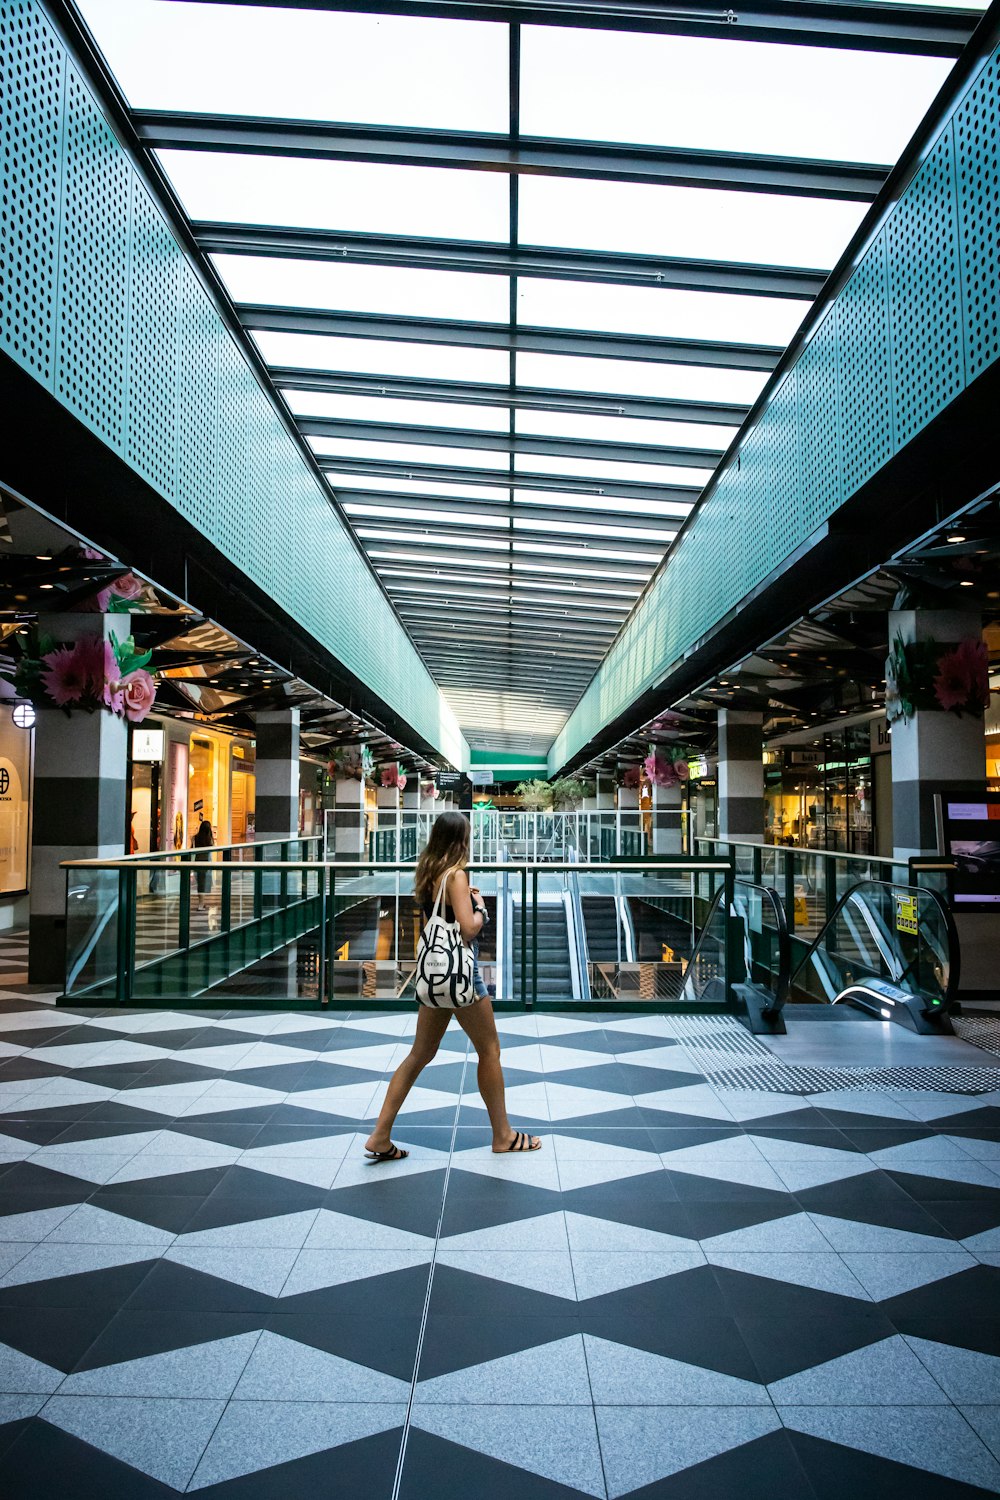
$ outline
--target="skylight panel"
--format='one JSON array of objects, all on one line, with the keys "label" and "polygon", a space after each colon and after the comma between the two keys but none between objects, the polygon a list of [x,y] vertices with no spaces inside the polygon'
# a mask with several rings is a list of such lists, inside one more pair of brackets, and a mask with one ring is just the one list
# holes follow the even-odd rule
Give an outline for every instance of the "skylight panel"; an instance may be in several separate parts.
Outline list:
[{"label": "skylight panel", "polygon": [[605,513],[610,510],[649,518],[684,519],[693,507],[691,503],[677,500],[631,499],[560,492],[549,492],[515,489],[513,495],[516,502],[535,508],[542,514],[547,506],[571,506],[575,509]]},{"label": "skylight panel", "polygon": [[653,444],[700,448],[723,451],[729,446],[738,429],[735,425],[722,425],[609,416],[593,416],[555,411],[519,410],[515,418],[515,429],[518,434],[642,444]]},{"label": "skylight panel", "polygon": [[507,461],[505,456],[487,451],[417,444],[384,442],[320,436],[307,439],[317,455],[334,457],[345,460],[385,462],[403,465],[407,464],[496,469],[498,476],[506,471]]},{"label": "skylight panel", "polygon": [[588,284],[574,281],[521,278],[518,283],[517,311],[519,324],[749,344],[786,346],[811,306],[810,301],[647,287]]},{"label": "skylight panel", "polygon": [[441,402],[413,401],[380,396],[358,397],[282,388],[282,393],[292,412],[301,417],[318,417],[346,421],[365,421],[402,426],[410,425],[479,430],[505,433],[509,431],[509,412],[504,408]]},{"label": "skylight panel", "polygon": [[394,474],[391,479],[327,471],[326,478],[336,492],[363,490],[367,493],[373,492],[439,499],[498,501],[509,501],[510,492],[508,488],[488,485],[454,483],[435,480],[409,480]]},{"label": "skylight panel", "polygon": [[[609,525],[588,524],[574,517],[571,527],[565,528],[572,536],[590,536],[596,539],[631,541],[645,540],[660,543],[665,546],[673,540],[677,533],[676,528],[670,529],[629,527],[626,531]],[[518,517],[513,522],[514,532],[546,532],[551,534],[555,528],[553,521]]]},{"label": "skylight panel", "polygon": [[710,469],[582,458],[581,459],[532,454],[516,454],[514,461],[515,471],[565,475],[569,477],[587,477],[597,481],[619,481],[665,485],[702,489],[712,473]]},{"label": "skylight panel", "polygon": [[737,41],[729,37],[691,37],[529,26],[521,29],[521,131],[530,134],[886,164],[895,163],[951,69],[951,60],[898,53]]},{"label": "skylight panel", "polygon": [[525,353],[518,353],[516,359],[517,385],[527,387],[666,399],[732,403],[749,406],[757,399],[768,379],[766,372],[736,370],[724,367],[704,367],[652,362]]},{"label": "skylight panel", "polygon": [[506,322],[509,312],[509,286],[507,278],[482,275],[301,260],[288,258],[223,254],[210,257],[235,301],[240,302],[376,314],[496,322]]},{"label": "skylight panel", "polygon": [[519,235],[523,244],[735,261],[769,265],[829,269],[834,265],[863,218],[868,206],[862,203],[774,194],[524,175],[519,185]]},{"label": "skylight panel", "polygon": [[504,25],[402,16],[350,14],[324,10],[133,0],[82,0],[79,7],[132,107],[482,131],[505,131],[508,120],[508,29]]},{"label": "skylight panel", "polygon": [[[567,565],[529,562],[525,560],[515,560],[512,564],[513,569],[520,572],[528,572],[542,574],[550,574],[555,577],[564,576],[578,576],[580,565]],[[620,578],[644,583],[652,572],[651,568],[640,570],[631,570],[605,569],[598,566],[587,569],[587,577],[605,577],[611,579]]]},{"label": "skylight panel", "polygon": [[345,512],[354,520],[367,522],[390,521],[401,521],[418,526],[431,526],[435,524],[465,525],[506,531],[510,529],[510,521],[508,517],[487,512],[464,511],[457,507],[446,509],[414,509],[347,501],[344,505]]},{"label": "skylight panel", "polygon": [[513,549],[515,553],[551,556],[574,557],[586,563],[594,559],[628,561],[652,569],[653,563],[645,552],[637,552],[624,547],[615,548],[585,543],[579,545],[547,543],[533,540],[514,540]]},{"label": "skylight panel", "polygon": [[423,237],[492,241],[505,240],[509,232],[509,193],[506,179],[493,173],[383,164],[220,152],[165,150],[156,152],[190,219],[199,220]]},{"label": "skylight panel", "polygon": [[[510,544],[509,540],[498,538],[488,538],[444,532],[421,531],[414,534],[413,541],[432,547],[455,547],[501,553],[509,552]],[[382,542],[396,542],[405,541],[397,531],[387,530],[376,527],[363,526],[354,528],[361,539]]]},{"label": "skylight panel", "polygon": [[401,379],[420,378],[493,384],[506,387],[509,379],[509,357],[505,352],[452,346],[374,339],[353,339],[312,334],[259,331],[253,332],[253,338],[265,361],[273,367],[361,373]]}]

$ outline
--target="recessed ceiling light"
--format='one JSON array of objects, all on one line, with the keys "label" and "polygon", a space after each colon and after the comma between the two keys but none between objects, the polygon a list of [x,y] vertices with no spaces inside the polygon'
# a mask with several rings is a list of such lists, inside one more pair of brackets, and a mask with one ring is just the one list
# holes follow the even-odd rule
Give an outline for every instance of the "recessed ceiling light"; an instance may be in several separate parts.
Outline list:
[{"label": "recessed ceiling light", "polygon": [[946,537],[947,542],[956,544],[964,542],[966,538],[961,534],[953,534]]},{"label": "recessed ceiling light", "polygon": [[974,585],[972,580],[960,580],[960,586],[965,587],[973,587]]}]

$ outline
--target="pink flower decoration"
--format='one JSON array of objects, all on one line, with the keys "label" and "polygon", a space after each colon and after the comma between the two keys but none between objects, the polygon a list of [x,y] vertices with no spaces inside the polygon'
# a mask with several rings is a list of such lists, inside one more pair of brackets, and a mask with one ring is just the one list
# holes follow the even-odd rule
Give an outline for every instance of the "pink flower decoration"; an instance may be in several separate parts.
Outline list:
[{"label": "pink flower decoration", "polygon": [[121,684],[123,704],[125,716],[130,723],[140,723],[146,718],[152,707],[155,699],[155,683],[150,674],[143,669],[139,669],[126,677]]},{"label": "pink flower decoration", "polygon": [[644,763],[644,768],[649,779],[654,785],[663,788],[673,785],[676,779],[674,762],[656,751],[652,751],[647,757]]},{"label": "pink flower decoration", "polygon": [[687,781],[690,776],[690,769],[687,760],[682,757],[679,757],[673,761],[673,771],[676,778],[680,781]]},{"label": "pink flower decoration", "polygon": [[397,779],[397,786],[401,793],[405,789],[408,777],[404,774],[400,774]]},{"label": "pink flower decoration", "polygon": [[144,584],[134,573],[128,572],[111,585],[111,593],[123,599],[128,600],[138,598],[144,590]]},{"label": "pink flower decoration", "polygon": [[43,657],[41,679],[45,691],[54,704],[62,708],[80,704],[89,692],[92,679],[90,665],[85,651],[81,652],[82,641],[72,646],[60,647]]}]

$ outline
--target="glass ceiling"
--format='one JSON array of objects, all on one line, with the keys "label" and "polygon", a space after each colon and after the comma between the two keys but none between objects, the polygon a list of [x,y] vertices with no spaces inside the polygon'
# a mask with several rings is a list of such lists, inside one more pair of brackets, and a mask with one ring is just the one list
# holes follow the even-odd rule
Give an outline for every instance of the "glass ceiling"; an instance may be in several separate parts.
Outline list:
[{"label": "glass ceiling", "polygon": [[[662,15],[646,31],[616,29],[609,11],[584,0],[575,25],[534,26],[385,13],[176,0],[76,0],[115,80],[316,460],[473,747],[543,754],[576,702],[863,217],[884,173],[895,162],[953,65],[932,47],[893,51],[881,28],[860,47],[807,46],[792,17],[784,41],[740,40],[739,22],[676,36]],[[218,116],[240,116],[245,138],[222,137]]]}]

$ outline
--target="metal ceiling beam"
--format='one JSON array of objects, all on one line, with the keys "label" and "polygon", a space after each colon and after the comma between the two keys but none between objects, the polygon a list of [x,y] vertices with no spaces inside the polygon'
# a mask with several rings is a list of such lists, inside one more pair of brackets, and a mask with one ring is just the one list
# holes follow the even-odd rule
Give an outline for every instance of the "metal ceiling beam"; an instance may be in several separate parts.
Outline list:
[{"label": "metal ceiling beam", "polygon": [[[474,511],[466,512],[459,503],[454,506],[456,518],[425,519],[416,512],[410,522],[393,513],[395,508],[387,508],[380,514],[358,514],[354,506],[345,508],[351,524],[357,531],[371,527],[408,527],[411,535],[417,530],[458,532],[488,538],[527,541],[555,537],[567,540],[567,526],[598,524],[603,519],[599,512],[592,522],[585,522],[586,512],[562,511],[555,517],[539,516],[520,507],[510,507],[509,522],[526,519],[532,522],[531,527],[489,526],[476,521]],[[579,531],[576,538],[593,546],[627,543],[655,547],[662,553],[678,533],[679,524],[666,523],[661,538],[642,534],[652,528],[651,523],[642,524],[640,518],[630,517],[631,525],[605,526],[601,532]]]},{"label": "metal ceiling beam", "polygon": [[820,293],[827,274],[822,270],[621,253],[402,236],[194,220],[192,229],[205,254],[239,254],[469,273],[719,292],[810,300]]},{"label": "metal ceiling beam", "polygon": [[566,570],[566,575],[594,579],[606,577],[610,580],[622,576],[634,582],[642,582],[654,571],[652,562],[646,564],[612,560],[595,561],[592,567],[573,558],[550,557],[543,564],[529,554],[519,555],[503,554],[494,559],[480,551],[451,548],[438,552],[428,545],[408,547],[402,543],[372,544],[368,554],[376,571],[383,565],[392,565],[396,551],[417,553],[421,560],[454,578],[453,569],[459,565],[473,567],[478,571],[500,573],[506,576],[514,569],[521,573],[544,573],[549,568]]},{"label": "metal ceiling beam", "polygon": [[[523,609],[485,602],[458,600],[451,596],[435,602],[434,608],[440,608],[447,623],[462,620],[487,620],[499,623],[505,628],[512,627],[515,623],[536,624],[562,631],[570,628],[581,635],[598,636],[605,640],[617,633],[622,622],[619,616],[591,615],[586,612],[570,612],[557,606]],[[396,596],[401,615],[409,619],[425,621],[431,600],[426,596],[414,598]]]},{"label": "metal ceiling beam", "polygon": [[626,617],[625,613],[581,607],[581,601],[563,596],[526,602],[518,599],[508,602],[465,593],[459,594],[438,588],[432,593],[411,588],[392,589],[393,597],[400,608],[423,608],[442,600],[450,607],[461,607],[479,613],[484,610],[507,612],[512,611],[526,618],[537,618],[551,613],[565,619],[565,611],[569,610],[579,620],[593,621],[617,632]]},{"label": "metal ceiling beam", "polygon": [[306,333],[340,337],[410,342],[583,357],[625,359],[772,372],[784,350],[775,346],[593,332],[475,322],[303,308],[286,305],[237,304],[235,312],[248,330]]},{"label": "metal ceiling beam", "polygon": [[[482,589],[492,592],[514,589],[515,597],[535,598],[539,595],[571,603],[578,600],[600,602],[619,600],[628,605],[623,619],[641,594],[642,583],[598,579],[589,584],[578,584],[562,575],[541,580],[513,573],[507,568],[498,574],[483,577],[479,582]],[[425,581],[447,591],[446,571],[438,565],[415,562],[394,563],[384,562],[380,574],[388,590],[403,581],[408,585]],[[453,577],[450,582],[453,587],[455,582]]]},{"label": "metal ceiling beam", "polygon": [[594,179],[872,202],[885,182],[890,166],[685,148],[627,145],[509,135],[195,113],[176,111],[133,110],[132,119],[139,138],[148,148],[238,153],[495,172]]},{"label": "metal ceiling beam", "polygon": [[755,41],[948,57],[958,57],[980,18],[977,14],[941,6],[932,6],[838,0],[751,0],[734,12],[717,0],[692,0],[669,6],[636,0],[442,0],[230,0],[234,4],[413,16],[696,36],[719,40]]},{"label": "metal ceiling beam", "polygon": [[478,383],[305,369],[283,366],[269,366],[269,375],[280,389],[367,397],[403,399],[525,410],[550,411],[578,415],[620,417],[740,426],[750,411],[748,404],[695,402],[672,398],[653,398],[519,386],[512,391],[510,387]]},{"label": "metal ceiling beam", "polygon": [[446,447],[512,454],[525,454],[593,460],[691,467],[714,471],[723,456],[721,450],[503,433],[473,429],[458,429],[300,416],[295,419],[300,430],[306,437],[327,437],[340,440]]},{"label": "metal ceiling beam", "polygon": [[[407,548],[426,546],[436,550],[451,549],[449,537],[459,543],[463,538],[502,542],[502,547],[474,549],[480,556],[494,558],[501,564],[531,556],[554,561],[572,561],[575,554],[552,553],[549,549],[553,544],[548,533],[514,532],[500,532],[490,528],[460,527],[450,531],[432,524],[420,527],[400,523],[379,525],[370,522],[363,526],[357,517],[356,530],[366,548],[398,544]],[[629,551],[640,565],[656,566],[670,543],[630,542],[601,539],[588,537],[577,539],[561,529],[554,534],[564,546],[578,545],[580,549],[594,552],[594,562],[602,551]],[[368,527],[379,530],[379,537],[367,535]]]},{"label": "metal ceiling beam", "polygon": [[[380,505],[419,512],[429,510],[451,510],[485,516],[571,523],[589,523],[623,527],[649,525],[671,529],[688,515],[690,502],[666,503],[672,513],[650,512],[647,518],[640,512],[616,509],[612,499],[598,507],[585,507],[552,505],[527,493],[515,502],[429,495],[396,494],[390,491],[347,488],[338,484],[335,488],[339,502],[348,509],[355,504]],[[513,483],[519,489],[522,476],[517,475]],[[510,477],[505,476],[504,487],[512,483]]]},{"label": "metal ceiling beam", "polygon": [[[583,495],[693,504],[700,493],[699,489],[673,485],[520,472],[514,474],[498,469],[487,469],[353,459],[341,459],[319,455],[318,466],[327,473],[346,473],[380,478],[385,480],[408,479],[438,483],[458,483],[491,487],[512,487]],[[337,494],[336,481],[331,481],[332,487]]]}]

